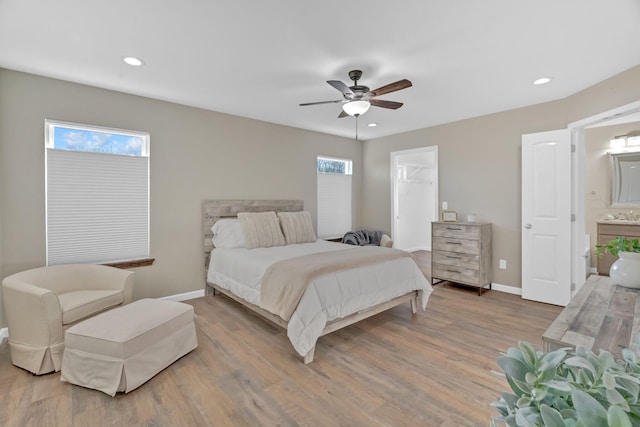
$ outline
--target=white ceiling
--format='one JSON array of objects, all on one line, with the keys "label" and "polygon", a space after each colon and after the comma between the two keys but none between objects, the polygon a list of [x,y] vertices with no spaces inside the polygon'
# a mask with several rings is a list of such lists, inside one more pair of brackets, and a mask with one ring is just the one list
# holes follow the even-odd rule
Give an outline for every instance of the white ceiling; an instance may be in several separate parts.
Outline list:
[{"label": "white ceiling", "polygon": [[[338,118],[340,104],[299,107],[298,103],[341,99],[341,94],[325,82],[339,79],[351,86],[347,73],[354,68],[364,72],[360,83],[372,89],[403,78],[413,81],[413,87],[379,97],[405,103],[398,111],[373,107],[359,119],[359,137],[364,140],[566,97],[640,63],[640,0],[519,0],[409,0],[394,2],[379,0],[330,0],[318,1],[288,0],[254,1],[245,0],[0,0],[0,67],[37,74],[291,126],[353,138],[355,134],[355,118]],[[121,57],[130,55],[142,58],[146,65],[137,69],[124,64]],[[532,80],[544,76],[554,77],[549,85],[533,86]],[[364,125],[372,121],[379,125],[373,129]]]}]

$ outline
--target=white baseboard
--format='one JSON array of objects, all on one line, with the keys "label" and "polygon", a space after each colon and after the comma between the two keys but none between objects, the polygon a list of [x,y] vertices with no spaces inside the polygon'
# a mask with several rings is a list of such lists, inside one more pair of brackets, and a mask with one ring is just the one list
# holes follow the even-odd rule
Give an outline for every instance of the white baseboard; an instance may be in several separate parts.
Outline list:
[{"label": "white baseboard", "polygon": [[496,283],[492,283],[491,289],[496,291],[508,293],[518,295],[522,295],[522,289],[516,287],[498,284]]},{"label": "white baseboard", "polygon": [[204,289],[201,290],[188,292],[180,294],[172,295],[160,298],[161,299],[165,300],[178,301],[182,301],[196,298],[204,296]]},{"label": "white baseboard", "polygon": [[8,337],[8,328],[4,327],[6,328],[0,328],[0,343],[6,338]]}]

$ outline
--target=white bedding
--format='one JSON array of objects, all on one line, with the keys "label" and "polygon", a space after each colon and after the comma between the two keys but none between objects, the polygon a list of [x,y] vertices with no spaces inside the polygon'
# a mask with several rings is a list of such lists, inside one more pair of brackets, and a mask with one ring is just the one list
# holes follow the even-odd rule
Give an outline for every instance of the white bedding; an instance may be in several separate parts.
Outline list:
[{"label": "white bedding", "polygon": [[[425,308],[432,288],[413,260],[407,257],[372,265],[364,266],[321,276],[312,281],[293,314],[288,324],[287,334],[295,350],[302,356],[306,355],[314,346],[327,322],[347,316],[361,310],[384,302],[414,290],[419,290],[420,305]],[[260,306],[260,285],[263,274],[270,265],[280,260],[314,253],[325,252],[354,248],[354,246],[319,240],[313,243],[294,244],[267,248],[246,249],[242,248],[217,248],[212,251],[207,280],[255,305]]]}]

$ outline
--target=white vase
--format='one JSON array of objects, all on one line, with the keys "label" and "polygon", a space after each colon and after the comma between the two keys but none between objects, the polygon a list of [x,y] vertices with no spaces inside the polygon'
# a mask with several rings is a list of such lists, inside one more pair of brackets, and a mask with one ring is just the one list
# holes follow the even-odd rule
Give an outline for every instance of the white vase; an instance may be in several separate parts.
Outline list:
[{"label": "white vase", "polygon": [[610,270],[610,277],[613,283],[626,287],[640,289],[640,252],[618,252],[619,259],[612,264]]}]

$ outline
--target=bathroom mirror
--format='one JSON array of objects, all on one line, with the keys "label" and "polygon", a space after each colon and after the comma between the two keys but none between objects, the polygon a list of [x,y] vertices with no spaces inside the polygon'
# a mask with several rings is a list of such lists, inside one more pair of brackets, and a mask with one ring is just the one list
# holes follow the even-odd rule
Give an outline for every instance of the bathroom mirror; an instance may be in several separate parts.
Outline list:
[{"label": "bathroom mirror", "polygon": [[622,153],[610,153],[611,165],[611,207],[640,207],[640,152],[624,152]]}]

